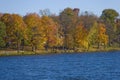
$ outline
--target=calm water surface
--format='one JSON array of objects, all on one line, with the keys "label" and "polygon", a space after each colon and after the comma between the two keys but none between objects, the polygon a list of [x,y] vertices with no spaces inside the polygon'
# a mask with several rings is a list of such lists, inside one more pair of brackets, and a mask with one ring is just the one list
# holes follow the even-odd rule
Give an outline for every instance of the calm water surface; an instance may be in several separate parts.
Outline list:
[{"label": "calm water surface", "polygon": [[113,52],[100,52],[92,53],[76,54],[78,53],[72,54],[61,54],[47,55],[43,55],[25,56],[18,56],[4,57],[0,57],[0,80],[120,80],[120,53],[119,51],[115,51]]}]

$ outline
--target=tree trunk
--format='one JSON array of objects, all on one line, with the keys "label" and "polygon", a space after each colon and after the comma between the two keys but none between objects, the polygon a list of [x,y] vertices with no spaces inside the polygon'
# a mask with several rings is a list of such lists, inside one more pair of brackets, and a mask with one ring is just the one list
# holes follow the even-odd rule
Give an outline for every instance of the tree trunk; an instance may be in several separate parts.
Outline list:
[{"label": "tree trunk", "polygon": [[22,39],[21,42],[22,51],[24,51],[24,39]]},{"label": "tree trunk", "polygon": [[35,46],[32,45],[32,50],[34,53],[35,49]]},{"label": "tree trunk", "polygon": [[17,40],[17,51],[19,54],[20,50],[20,42],[21,41]]},{"label": "tree trunk", "polygon": [[98,41],[98,50],[100,47],[100,43]]},{"label": "tree trunk", "polygon": [[109,43],[108,41],[109,47],[111,47],[111,38],[109,34]]}]

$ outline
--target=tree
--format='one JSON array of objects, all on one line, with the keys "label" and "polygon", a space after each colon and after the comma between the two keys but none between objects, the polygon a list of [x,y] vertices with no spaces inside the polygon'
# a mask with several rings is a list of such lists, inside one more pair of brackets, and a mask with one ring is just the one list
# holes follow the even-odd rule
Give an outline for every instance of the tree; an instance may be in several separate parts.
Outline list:
[{"label": "tree", "polygon": [[118,18],[119,14],[119,13],[113,9],[106,9],[102,11],[101,19],[106,22],[113,24],[114,24],[114,22],[117,16]]},{"label": "tree", "polygon": [[3,16],[1,17],[1,21],[4,22],[5,26],[6,24],[6,43],[7,45],[5,46],[10,48],[12,45],[11,43],[12,41],[13,36],[11,34],[12,32],[9,28],[13,25],[11,24],[12,22],[12,18],[11,14],[7,13],[3,14]]},{"label": "tree", "polygon": [[96,44],[97,42],[98,44],[98,37],[99,29],[98,31],[99,27],[98,29],[98,24],[99,23],[95,22],[94,23],[91,27],[89,33],[87,37],[89,45],[89,47],[95,46]]},{"label": "tree", "polygon": [[106,24],[107,33],[109,36],[109,45],[110,47],[113,42],[114,37],[116,33],[116,26],[115,21],[116,17],[120,16],[119,15],[118,12],[113,9],[106,9],[102,11],[102,13],[101,17],[100,17],[103,22],[104,20],[105,26]]},{"label": "tree", "polygon": [[75,36],[74,34],[75,38],[75,47],[79,49],[79,48],[83,48],[87,49],[88,47],[87,37],[88,33],[86,29],[85,28],[81,22],[80,24],[76,26],[75,31]]},{"label": "tree", "polygon": [[116,42],[119,48],[120,46],[120,19],[118,17],[116,20],[116,35],[114,39],[113,38],[115,44]]},{"label": "tree", "polygon": [[49,17],[53,19],[52,20],[57,24],[57,45],[58,43],[57,47],[60,48],[62,45],[63,47],[63,33],[64,35],[62,28],[63,28],[60,23],[60,17],[54,14],[49,16]]},{"label": "tree", "polygon": [[9,27],[9,29],[11,32],[11,36],[13,36],[13,40],[15,40],[15,45],[17,45],[18,52],[19,52],[21,44],[21,40],[25,39],[24,40],[26,39],[26,25],[23,20],[23,19],[20,15],[16,14],[12,14],[12,21],[11,25],[13,26]]},{"label": "tree", "polygon": [[107,46],[108,42],[108,35],[106,33],[106,28],[104,24],[102,23],[98,23],[99,32],[98,37],[99,41],[99,45],[104,46],[104,48]]},{"label": "tree", "polygon": [[6,27],[6,39],[7,37],[6,43],[11,46],[14,47],[14,46],[17,47],[19,53],[21,41],[21,39],[24,39],[25,38],[26,26],[21,16],[17,14],[6,14],[8,13],[4,14],[1,18],[1,22],[2,21],[5,23]]},{"label": "tree", "polygon": [[27,14],[25,17],[24,15],[24,19],[23,17],[25,24],[26,22],[27,28],[28,41],[32,47],[32,51],[34,51],[38,48],[42,48],[44,44],[45,41],[44,36],[45,36],[44,33],[44,28],[45,27],[41,26],[41,19],[39,15],[35,13],[31,13]]},{"label": "tree", "polygon": [[50,16],[51,14],[50,10],[48,9],[43,9],[45,10],[40,10],[40,15],[43,16]]},{"label": "tree", "polygon": [[46,48],[50,47],[54,47],[57,43],[57,30],[58,32],[57,28],[58,30],[57,26],[57,22],[56,24],[50,17],[44,15],[40,17],[39,15],[35,13],[30,13],[32,14],[27,14],[24,18],[24,20],[28,27],[28,32],[29,42],[30,42],[32,47],[32,51],[36,51],[34,50],[41,48],[39,49],[43,49],[45,46],[45,48],[48,47]]},{"label": "tree", "polygon": [[[106,28],[104,24],[100,22],[94,22],[94,23],[89,32],[88,37],[89,47],[92,47],[90,46],[94,47],[98,46],[99,49],[101,47],[99,46],[105,46],[103,47],[107,46],[108,40],[108,36],[106,34]],[[103,45],[103,44],[104,44],[105,45]]]},{"label": "tree", "polygon": [[0,13],[0,20],[1,18],[3,15],[4,14]]},{"label": "tree", "polygon": [[41,21],[43,28],[44,26],[45,31],[44,31],[46,42],[45,41],[46,46],[45,44],[46,50],[48,48],[52,48],[56,46],[57,46],[58,42],[56,41],[59,39],[58,28],[58,24],[52,20],[53,19],[47,16],[42,16]]},{"label": "tree", "polygon": [[94,23],[94,22],[98,20],[98,17],[94,14],[86,11],[80,15],[79,20],[79,21],[83,23],[84,26],[89,32],[91,27]]},{"label": "tree", "polygon": [[6,33],[6,27],[4,23],[0,21],[0,48],[5,47],[6,43],[5,41]]},{"label": "tree", "polygon": [[69,49],[73,49],[74,47],[74,39],[73,35],[74,37],[74,32],[77,20],[78,15],[76,15],[74,11],[70,8],[67,8],[63,10],[60,14],[60,21],[64,35],[64,47]]}]

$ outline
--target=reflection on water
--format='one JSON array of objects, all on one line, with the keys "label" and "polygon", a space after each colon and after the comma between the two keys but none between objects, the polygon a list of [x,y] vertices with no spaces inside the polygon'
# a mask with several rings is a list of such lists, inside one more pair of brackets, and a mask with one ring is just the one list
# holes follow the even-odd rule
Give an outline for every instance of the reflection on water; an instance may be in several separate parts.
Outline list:
[{"label": "reflection on water", "polygon": [[72,54],[63,54],[45,55],[27,56],[18,56],[4,57],[0,57],[0,80],[120,80],[120,56],[119,51],[115,51],[117,52],[98,52],[94,53],[76,54],[78,53]]}]

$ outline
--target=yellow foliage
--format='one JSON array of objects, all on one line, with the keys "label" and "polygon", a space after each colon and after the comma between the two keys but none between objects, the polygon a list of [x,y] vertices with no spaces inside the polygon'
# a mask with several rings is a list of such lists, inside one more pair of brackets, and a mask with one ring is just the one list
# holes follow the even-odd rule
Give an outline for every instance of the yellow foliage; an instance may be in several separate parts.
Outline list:
[{"label": "yellow foliage", "polygon": [[101,43],[105,43],[106,46],[108,42],[108,35],[106,35],[106,29],[104,24],[100,23],[99,24],[98,28],[99,26],[99,33],[98,38],[99,36],[99,42]]},{"label": "yellow foliage", "polygon": [[75,32],[75,41],[77,46],[80,47],[88,48],[88,44],[87,37],[88,34],[87,31],[82,24],[80,24],[76,27]]}]

